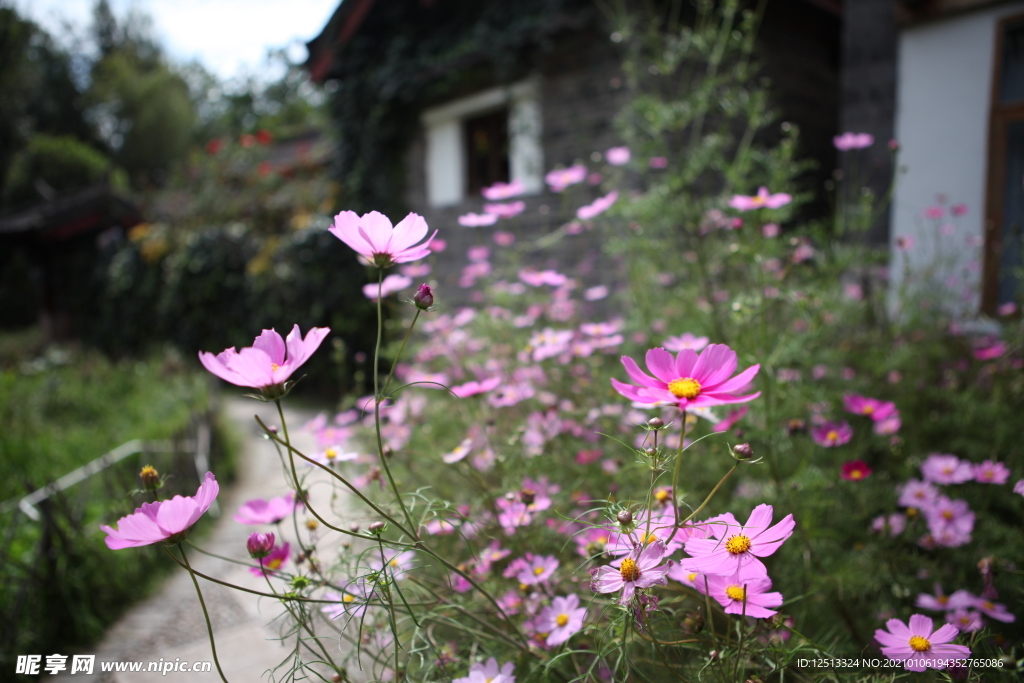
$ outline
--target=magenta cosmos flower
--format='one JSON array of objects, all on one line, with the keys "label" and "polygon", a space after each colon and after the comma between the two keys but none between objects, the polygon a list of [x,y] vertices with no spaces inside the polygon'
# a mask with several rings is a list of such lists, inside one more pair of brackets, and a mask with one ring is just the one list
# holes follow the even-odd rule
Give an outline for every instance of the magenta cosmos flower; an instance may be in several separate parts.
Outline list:
[{"label": "magenta cosmos flower", "polygon": [[845,422],[834,422],[828,421],[812,429],[811,434],[814,441],[819,445],[825,447],[833,447],[842,445],[847,443],[851,440],[853,433],[851,426]]},{"label": "magenta cosmos flower", "polygon": [[592,569],[591,590],[601,593],[611,593],[621,590],[619,605],[628,605],[637,588],[647,588],[654,585],[667,585],[666,575],[672,565],[671,561],[661,565],[665,552],[665,546],[660,540],[646,545],[637,544],[629,555],[621,561],[619,568],[604,566]]},{"label": "magenta cosmos flower", "polygon": [[576,213],[577,217],[581,220],[589,220],[606,211],[617,201],[618,195],[618,191],[613,191],[608,194],[595,200],[590,204],[580,207]]},{"label": "magenta cosmos flower", "polygon": [[415,261],[425,257],[430,253],[430,244],[437,232],[421,243],[428,231],[427,223],[422,217],[414,213],[409,214],[395,226],[381,213],[373,211],[360,217],[353,211],[343,211],[336,216],[330,232],[340,239],[360,255],[370,264],[381,268],[385,268],[395,264]]},{"label": "magenta cosmos flower", "polygon": [[281,521],[293,512],[296,508],[301,506],[301,502],[297,501],[294,493],[290,493],[284,496],[276,497],[268,500],[264,499],[257,499],[249,500],[241,506],[233,517],[236,522],[249,525],[275,524]]},{"label": "magenta cosmos flower", "polygon": [[117,524],[117,529],[104,525],[99,526],[107,535],[105,542],[109,549],[121,549],[131,547],[139,547],[161,542],[177,543],[184,539],[188,531],[209,508],[219,493],[219,486],[212,472],[207,472],[194,497],[175,496],[171,499],[144,504],[132,514],[121,518]]},{"label": "magenta cosmos flower", "polygon": [[890,659],[903,662],[906,669],[912,671],[923,671],[929,668],[944,669],[948,660],[960,660],[968,658],[971,653],[969,647],[950,644],[960,631],[950,624],[945,624],[937,630],[933,630],[933,619],[916,613],[910,617],[908,625],[897,619],[891,619],[886,622],[887,630],[877,629],[875,633],[875,640],[881,644],[881,652]]},{"label": "magenta cosmos flower", "polygon": [[234,346],[216,355],[208,352],[199,352],[199,358],[204,367],[219,378],[239,386],[261,389],[282,384],[314,353],[329,332],[329,328],[311,328],[304,339],[301,334],[300,327],[296,324],[285,340],[273,329],[263,331],[254,341],[253,346],[236,351]]},{"label": "magenta cosmos flower", "polygon": [[543,632],[549,633],[545,643],[551,648],[565,642],[574,634],[581,630],[588,611],[579,606],[579,597],[575,594],[571,594],[565,597],[554,597],[550,606],[546,607],[539,615],[539,626]]},{"label": "magenta cosmos flower", "polygon": [[509,662],[499,665],[496,658],[492,657],[485,663],[475,663],[471,665],[468,677],[454,679],[451,683],[515,683],[516,679],[514,675],[514,662]]},{"label": "magenta cosmos flower", "polygon": [[841,135],[833,137],[834,146],[841,151],[847,151],[855,149],[861,149],[869,147],[874,143],[874,139],[872,135],[867,133],[860,133],[846,132]]},{"label": "magenta cosmos flower", "polygon": [[691,538],[685,542],[685,550],[691,557],[680,562],[684,570],[706,574],[725,576],[743,575],[753,578],[767,576],[767,570],[758,558],[772,555],[793,532],[795,525],[792,513],[772,527],[773,507],[763,503],[753,509],[745,525],[741,526],[729,512],[714,519],[716,523],[706,524],[707,531],[713,538]]},{"label": "magenta cosmos flower", "polygon": [[849,481],[860,481],[870,476],[873,470],[867,463],[862,460],[855,460],[846,462],[842,465],[840,475],[842,479]]},{"label": "magenta cosmos flower", "polygon": [[960,460],[957,456],[950,454],[933,453],[928,456],[921,466],[921,470],[925,481],[940,484],[954,484],[963,483],[974,479],[974,469],[970,462]]},{"label": "magenta cosmos flower", "polygon": [[759,190],[757,195],[752,196],[734,195],[729,202],[729,206],[740,211],[747,211],[764,208],[774,209],[779,208],[788,204],[792,201],[791,195],[784,193],[771,194],[767,188],[762,186]]},{"label": "magenta cosmos flower", "polygon": [[713,576],[700,577],[694,580],[694,586],[699,592],[708,594],[722,605],[725,613],[741,615],[757,618],[770,618],[778,612],[767,608],[782,606],[783,596],[778,592],[769,592],[773,583],[766,577],[746,577],[741,575],[735,577]]},{"label": "magenta cosmos flower", "polygon": [[616,391],[631,400],[644,404],[673,403],[684,409],[748,402],[760,396],[760,392],[736,397],[734,393],[749,384],[760,368],[759,364],[750,367],[733,377],[737,364],[737,354],[726,345],[710,344],[699,355],[691,349],[683,349],[676,358],[663,348],[655,348],[648,351],[645,359],[648,370],[653,373],[654,377],[645,374],[631,358],[623,356],[621,360],[628,374],[639,386],[626,384],[613,378],[611,382]]}]

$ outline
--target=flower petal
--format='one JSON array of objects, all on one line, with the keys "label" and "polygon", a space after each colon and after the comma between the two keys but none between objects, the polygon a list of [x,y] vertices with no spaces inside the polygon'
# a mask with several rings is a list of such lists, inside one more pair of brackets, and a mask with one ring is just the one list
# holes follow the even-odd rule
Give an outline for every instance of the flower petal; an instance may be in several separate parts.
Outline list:
[{"label": "flower petal", "polygon": [[725,344],[709,344],[701,353],[692,371],[692,377],[698,381],[704,387],[712,387],[730,377],[737,367],[737,354]]},{"label": "flower petal", "polygon": [[621,361],[627,373],[632,380],[643,386],[651,388],[665,389],[665,382],[661,382],[642,371],[634,360],[627,356],[622,356]]},{"label": "flower petal", "polygon": [[676,364],[671,354],[663,348],[658,347],[651,349],[647,352],[645,360],[648,370],[652,372],[654,376],[666,383],[666,384],[680,377],[676,373]]}]

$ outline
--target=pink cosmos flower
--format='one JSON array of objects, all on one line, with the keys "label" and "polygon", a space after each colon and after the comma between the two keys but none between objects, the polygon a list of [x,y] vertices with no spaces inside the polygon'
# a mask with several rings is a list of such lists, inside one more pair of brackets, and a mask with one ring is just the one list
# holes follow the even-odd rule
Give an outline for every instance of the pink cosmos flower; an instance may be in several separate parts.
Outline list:
[{"label": "pink cosmos flower", "polygon": [[930,206],[925,209],[924,213],[927,218],[937,220],[943,218],[945,214],[944,208],[940,206]]},{"label": "pink cosmos flower", "polygon": [[974,477],[974,470],[970,462],[960,460],[956,455],[933,453],[921,465],[922,474],[925,481],[941,484],[956,484],[971,481]]},{"label": "pink cosmos flower", "polygon": [[580,207],[576,213],[577,217],[581,220],[589,220],[606,211],[617,201],[618,195],[618,191],[613,191],[608,194],[595,200],[590,204]]},{"label": "pink cosmos flower", "polygon": [[199,352],[199,358],[204,367],[219,378],[239,386],[261,389],[282,384],[314,353],[329,332],[329,328],[311,328],[303,340],[299,326],[296,324],[285,340],[274,329],[264,330],[254,341],[254,345],[237,351],[233,346],[216,355],[208,352]]},{"label": "pink cosmos flower", "polygon": [[686,332],[681,335],[667,338],[663,345],[666,350],[677,353],[690,348],[694,351],[700,351],[707,346],[709,339],[707,336],[698,337],[690,332]]},{"label": "pink cosmos flower", "polygon": [[[416,555],[414,551],[406,551],[398,553],[393,550],[387,550],[385,553],[386,564],[395,580],[399,580],[405,576],[406,572],[412,568],[412,563],[415,559]],[[371,568],[378,571],[384,568],[384,564],[378,555],[370,564]]]},{"label": "pink cosmos flower", "polygon": [[608,163],[614,166],[621,166],[626,164],[630,161],[631,155],[630,148],[623,146],[619,147],[614,147],[607,150],[605,157]]},{"label": "pink cosmos flower", "polygon": [[777,237],[780,233],[780,228],[777,224],[773,223],[767,223],[762,228],[762,235],[766,238],[772,238]]},{"label": "pink cosmos flower", "polygon": [[545,582],[552,576],[559,566],[559,562],[557,558],[552,555],[546,556],[536,556],[528,552],[525,557],[525,561],[516,565],[519,570],[515,575],[519,583],[529,586]]},{"label": "pink cosmos flower", "polygon": [[980,464],[974,465],[974,480],[980,483],[1001,484],[1006,483],[1010,475],[1010,471],[1004,464],[990,460],[987,460]]},{"label": "pink cosmos flower", "polygon": [[325,593],[323,597],[327,600],[337,601],[337,604],[322,606],[321,611],[333,620],[344,614],[348,614],[354,618],[361,618],[366,611],[369,596],[365,585],[361,582],[354,582],[345,587],[345,592],[341,594],[331,591]]},{"label": "pink cosmos flower", "polygon": [[514,662],[509,662],[499,665],[495,658],[491,657],[485,664],[477,663],[472,664],[468,676],[462,678],[454,679],[451,683],[515,683],[516,678],[513,674],[514,670]]},{"label": "pink cosmos flower", "polygon": [[1003,342],[997,342],[987,346],[976,348],[973,351],[974,357],[978,360],[992,360],[998,358],[1006,353],[1007,347]]},{"label": "pink cosmos flower", "polygon": [[565,597],[554,597],[550,605],[542,610],[539,616],[539,626],[542,631],[549,634],[545,643],[552,648],[565,642],[574,634],[581,630],[587,614],[586,608],[579,607],[579,597],[575,594],[571,594]]},{"label": "pink cosmos flower", "polygon": [[878,435],[892,435],[897,433],[900,429],[902,425],[900,414],[895,410],[892,414],[883,419],[874,422],[873,429],[874,433]]},{"label": "pink cosmos flower", "polygon": [[833,447],[842,445],[847,443],[851,440],[853,433],[852,427],[847,422],[839,422],[827,421],[811,430],[811,434],[814,441],[819,445],[825,447]]},{"label": "pink cosmos flower", "polygon": [[511,218],[524,212],[526,204],[522,201],[505,203],[496,203],[484,204],[484,210],[487,214],[491,214],[501,218]]},{"label": "pink cosmos flower", "polygon": [[[652,515],[645,511],[637,512],[634,518],[636,526],[632,533],[615,533],[605,549],[608,554],[621,558],[630,555],[637,544],[648,545],[656,541],[663,544],[665,555],[671,555],[681,548],[695,527],[689,527],[677,529],[675,515],[671,512],[654,511]],[[616,560],[612,566],[616,566],[620,560]],[[701,530],[697,537],[704,536]]]},{"label": "pink cosmos flower", "polygon": [[583,298],[587,301],[594,301],[606,298],[609,294],[609,288],[604,285],[599,285],[586,289],[583,294]]},{"label": "pink cosmos flower", "polygon": [[276,572],[288,559],[290,555],[290,544],[286,542],[279,546],[275,546],[271,552],[260,561],[260,566],[249,568],[250,573],[261,578],[264,574]]},{"label": "pink cosmos flower", "polygon": [[861,460],[846,461],[842,466],[840,475],[842,479],[849,481],[859,481],[868,477],[873,471],[867,463]]},{"label": "pink cosmos flower", "polygon": [[909,507],[922,508],[930,504],[937,499],[939,495],[939,491],[929,482],[912,479],[898,489],[899,494],[898,505],[904,507]]},{"label": "pink cosmos flower", "polygon": [[581,183],[586,178],[587,172],[587,168],[579,163],[567,168],[554,170],[545,175],[545,181],[553,192],[561,192],[570,185]]},{"label": "pink cosmos flower", "polygon": [[1015,615],[1009,612],[1004,604],[994,602],[983,597],[975,598],[972,606],[979,610],[989,617],[1005,623],[1011,623],[1015,621]]},{"label": "pink cosmos flower", "polygon": [[483,227],[493,225],[497,222],[498,218],[497,214],[489,213],[477,214],[472,212],[462,215],[460,215],[457,220],[459,224],[465,227]]},{"label": "pink cosmos flower", "polygon": [[967,205],[964,203],[958,203],[951,206],[951,214],[954,216],[959,216],[963,215],[967,213],[968,209]]},{"label": "pink cosmos flower", "polygon": [[695,408],[747,402],[759,397],[761,392],[740,396],[733,395],[748,385],[760,369],[760,364],[751,366],[734,377],[732,375],[737,366],[737,354],[725,344],[710,344],[699,355],[691,349],[685,349],[679,352],[676,358],[663,348],[653,348],[646,353],[646,367],[653,373],[654,378],[641,371],[634,360],[624,355],[621,360],[629,377],[640,386],[627,384],[612,378],[611,383],[617,392],[629,399],[643,404],[666,403],[676,404],[680,409]]},{"label": "pink cosmos flower", "polygon": [[288,516],[298,507],[302,505],[296,498],[294,492],[284,496],[276,497],[268,500],[262,499],[249,500],[241,506],[233,517],[234,521],[243,524],[253,525],[266,524],[276,524]]},{"label": "pink cosmos flower", "polygon": [[966,501],[960,499],[952,500],[944,496],[940,496],[928,506],[923,509],[932,535],[940,545],[950,547],[963,544],[969,540],[975,521],[975,514],[971,512]]},{"label": "pink cosmos flower", "polygon": [[655,169],[662,169],[667,168],[668,164],[668,158],[660,156],[650,158],[648,163],[650,168]]},{"label": "pink cosmos flower", "polygon": [[867,133],[860,133],[846,132],[833,138],[834,146],[841,151],[847,151],[855,149],[861,149],[869,147],[874,143],[874,139],[872,135]]},{"label": "pink cosmos flower", "polygon": [[394,227],[388,218],[375,210],[360,217],[352,211],[343,211],[336,216],[330,232],[363,257],[370,265],[385,268],[395,264],[415,261],[428,256],[436,231],[424,243],[420,242],[427,235],[428,227],[424,219],[419,215],[411,213]]},{"label": "pink cosmos flower", "polygon": [[1024,497],[1024,478],[1016,482],[1013,488],[1013,492],[1018,494]]},{"label": "pink cosmos flower", "polygon": [[791,513],[772,527],[773,507],[762,503],[753,509],[745,525],[741,526],[729,512],[715,519],[719,523],[705,524],[708,531],[714,538],[692,538],[686,541],[685,550],[692,557],[681,562],[684,569],[700,573],[725,576],[734,576],[740,574],[751,577],[767,577],[767,570],[758,558],[771,556],[793,532],[796,524]]},{"label": "pink cosmos flower", "polygon": [[369,283],[363,286],[363,290],[364,296],[371,300],[376,301],[378,296],[378,290],[383,297],[385,297],[398,292],[412,285],[413,281],[411,277],[398,274],[390,274],[384,278],[380,284],[376,283]]},{"label": "pink cosmos flower", "polygon": [[905,529],[907,520],[905,515],[897,513],[887,515],[880,515],[873,520],[871,526],[872,530],[878,533],[888,533],[891,537],[895,537],[901,534]]},{"label": "pink cosmos flower", "polygon": [[761,187],[757,195],[753,196],[734,195],[729,202],[729,206],[740,211],[746,211],[764,208],[775,209],[791,203],[792,199],[791,195],[784,193],[771,194],[766,187]]},{"label": "pink cosmos flower", "polygon": [[720,420],[713,428],[713,432],[724,432],[730,429],[741,419],[746,415],[749,409],[747,405],[737,410],[733,410],[729,412],[728,416]]},{"label": "pink cosmos flower", "polygon": [[980,612],[960,608],[946,613],[946,619],[947,623],[951,624],[960,631],[970,633],[981,629],[984,625],[984,621]]},{"label": "pink cosmos flower", "polygon": [[971,653],[970,649],[964,646],[949,644],[960,633],[955,627],[949,624],[944,625],[937,630],[933,630],[933,620],[923,615],[917,614],[911,616],[908,625],[897,619],[891,619],[886,622],[887,630],[877,629],[875,633],[875,639],[881,646],[882,653],[890,659],[903,662],[906,669],[912,671],[923,671],[929,668],[944,669],[948,660],[959,660],[968,658]]},{"label": "pink cosmos flower", "polygon": [[526,189],[522,182],[517,178],[508,183],[498,182],[488,187],[482,188],[481,193],[484,198],[490,201],[501,201],[524,193]]},{"label": "pink cosmos flower", "polygon": [[704,576],[694,582],[694,586],[699,592],[708,594],[722,605],[725,613],[741,615],[757,618],[768,618],[778,613],[768,608],[782,606],[783,596],[778,592],[768,592],[773,585],[768,577],[746,576],[742,575],[732,577],[718,576]]},{"label": "pink cosmos flower", "polygon": [[499,375],[488,379],[477,381],[475,380],[459,385],[450,388],[450,391],[456,396],[460,398],[464,398],[478,394],[488,392],[494,389],[501,383],[502,379]]},{"label": "pink cosmos flower", "polygon": [[186,537],[188,531],[209,508],[219,493],[219,486],[212,472],[207,472],[195,495],[190,497],[177,495],[168,500],[145,503],[133,513],[118,519],[117,530],[106,525],[99,526],[108,536],[104,539],[107,547],[114,550],[132,547],[139,547],[161,542],[178,543]]},{"label": "pink cosmos flower", "polygon": [[849,412],[870,417],[874,421],[881,421],[892,415],[896,411],[895,404],[891,402],[886,402],[876,399],[855,394],[843,394],[843,400],[844,408]]},{"label": "pink cosmos flower", "polygon": [[959,590],[948,596],[945,595],[941,585],[937,583],[933,585],[934,595],[920,593],[915,601],[918,608],[940,611],[946,611],[975,606],[974,603],[977,598],[966,590]]},{"label": "pink cosmos flower", "polygon": [[997,313],[1002,317],[1010,316],[1015,314],[1017,312],[1018,308],[1015,302],[1009,302],[1002,304],[997,307]]},{"label": "pink cosmos flower", "polygon": [[604,566],[592,569],[590,573],[592,577],[591,588],[594,592],[607,593],[622,592],[618,602],[622,605],[628,605],[635,593],[636,589],[667,584],[666,574],[672,565],[671,561],[662,564],[666,549],[662,542],[657,541],[646,545],[637,544],[628,556],[622,560],[619,568]]},{"label": "pink cosmos flower", "polygon": [[532,268],[524,268],[519,271],[518,276],[525,283],[534,287],[539,287],[545,285],[558,287],[568,282],[569,277],[554,270],[537,271]]}]

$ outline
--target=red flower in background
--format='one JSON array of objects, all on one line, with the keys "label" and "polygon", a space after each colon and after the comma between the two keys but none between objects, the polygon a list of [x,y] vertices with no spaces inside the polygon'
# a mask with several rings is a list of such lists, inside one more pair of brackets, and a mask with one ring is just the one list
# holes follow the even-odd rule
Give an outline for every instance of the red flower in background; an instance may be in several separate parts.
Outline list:
[{"label": "red flower in background", "polygon": [[260,144],[265,145],[269,145],[273,140],[273,135],[269,130],[265,129],[260,129],[255,135],[256,139]]},{"label": "red flower in background", "polygon": [[223,140],[216,138],[207,142],[206,147],[206,151],[210,156],[214,156],[218,154],[222,149],[224,144]]},{"label": "red flower in background", "polygon": [[845,480],[850,481],[859,481],[867,478],[873,471],[867,463],[861,460],[855,460],[843,463],[840,476]]},{"label": "red flower in background", "polygon": [[253,135],[249,134],[244,134],[238,139],[241,146],[246,148],[251,147],[256,143],[256,139]]}]

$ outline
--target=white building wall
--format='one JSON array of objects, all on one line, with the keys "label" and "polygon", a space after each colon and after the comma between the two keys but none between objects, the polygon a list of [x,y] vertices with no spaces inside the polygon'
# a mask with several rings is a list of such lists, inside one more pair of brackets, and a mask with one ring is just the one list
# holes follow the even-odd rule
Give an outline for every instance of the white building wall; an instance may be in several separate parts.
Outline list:
[{"label": "white building wall", "polygon": [[[950,289],[955,308],[966,314],[976,313],[980,304],[980,287],[987,167],[989,121],[997,24],[1004,17],[1024,13],[1024,2],[1015,2],[903,30],[899,40],[896,133],[900,145],[899,166],[907,170],[898,180],[891,211],[893,257],[891,271],[895,288],[901,284],[907,255],[915,272],[926,272],[937,259],[940,266],[931,272],[933,283]],[[937,205],[937,194],[947,196],[946,219],[937,221],[924,217],[925,208]],[[897,238],[911,236],[914,246],[906,255],[895,248]],[[966,203],[967,214],[949,219],[950,204]]]}]

